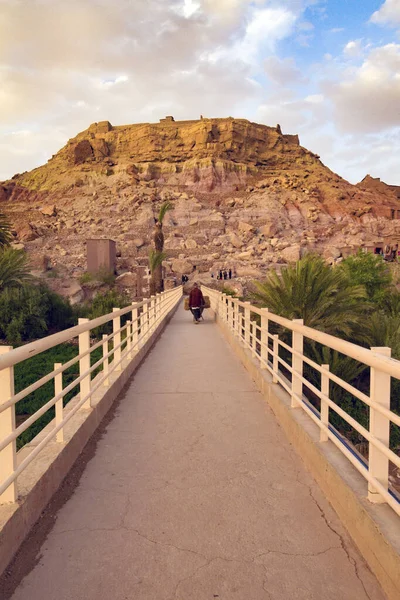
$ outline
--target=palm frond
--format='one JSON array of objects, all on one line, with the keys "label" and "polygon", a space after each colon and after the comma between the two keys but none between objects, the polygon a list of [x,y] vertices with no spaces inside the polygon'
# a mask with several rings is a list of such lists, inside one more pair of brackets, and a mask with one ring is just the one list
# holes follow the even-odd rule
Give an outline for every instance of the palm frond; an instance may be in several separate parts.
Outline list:
[{"label": "palm frond", "polygon": [[162,262],[167,258],[166,253],[157,251],[158,250],[151,249],[149,253],[149,266],[151,273],[154,273],[156,269],[162,265]]},{"label": "palm frond", "polygon": [[162,224],[165,216],[167,212],[173,209],[173,208],[172,204],[168,201],[165,201],[160,208],[157,220],[158,220],[158,222]]},{"label": "palm frond", "polygon": [[366,298],[366,292],[363,285],[353,285],[348,276],[342,269],[332,268],[320,257],[312,254],[305,256],[294,265],[290,265],[283,270],[279,276],[275,271],[270,273],[264,282],[255,282],[255,291],[252,297],[261,305],[269,308],[271,312],[289,319],[302,318],[305,324],[330,334],[349,338],[353,338],[359,324],[363,321],[370,308]]},{"label": "palm frond", "polygon": [[8,220],[6,216],[2,213],[0,213],[0,247],[4,247],[9,246],[13,238],[11,231],[11,225]]},{"label": "palm frond", "polygon": [[0,250],[0,291],[10,287],[16,287],[30,281],[32,278],[30,271],[30,267],[26,253],[23,251],[8,247],[7,247]]}]

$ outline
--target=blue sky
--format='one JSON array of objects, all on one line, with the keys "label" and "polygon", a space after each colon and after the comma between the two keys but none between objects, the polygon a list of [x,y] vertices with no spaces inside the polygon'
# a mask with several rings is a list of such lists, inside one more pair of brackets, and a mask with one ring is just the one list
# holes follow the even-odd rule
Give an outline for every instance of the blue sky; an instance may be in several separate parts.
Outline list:
[{"label": "blue sky", "polygon": [[326,165],[355,184],[368,173],[400,186],[400,0],[145,0],[10,0],[0,0],[0,180],[42,164],[72,137],[95,121],[106,119],[115,124],[154,121],[171,113],[177,119],[196,118],[201,114],[208,116],[235,116],[275,126],[279,122],[284,132],[299,133],[302,145],[319,154]]}]

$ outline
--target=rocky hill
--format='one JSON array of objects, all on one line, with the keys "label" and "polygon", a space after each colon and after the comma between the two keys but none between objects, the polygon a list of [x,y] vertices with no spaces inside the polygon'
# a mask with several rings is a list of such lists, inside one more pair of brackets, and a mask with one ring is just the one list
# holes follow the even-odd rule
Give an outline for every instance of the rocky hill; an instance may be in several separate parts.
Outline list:
[{"label": "rocky hill", "polygon": [[211,271],[230,267],[236,270],[239,280],[263,276],[267,268],[295,260],[306,250],[318,251],[332,261],[353,248],[378,244],[400,235],[400,190],[368,176],[355,187],[325,167],[316,155],[301,146],[297,135],[283,135],[280,126],[269,127],[240,119],[205,119],[176,122],[169,117],[156,124],[113,126],[108,122],[95,123],[71,140],[43,166],[0,183],[0,210],[8,214],[15,227],[17,247],[24,247],[31,256],[36,271],[49,279],[52,285],[68,295],[77,289],[76,280],[85,270],[86,260],[85,239],[106,237],[116,240],[119,257],[118,272],[134,272],[136,265],[146,263],[154,216],[163,201],[170,200],[175,209],[167,214],[164,227],[168,257],[167,269],[178,274],[196,272],[196,277],[207,279]]}]

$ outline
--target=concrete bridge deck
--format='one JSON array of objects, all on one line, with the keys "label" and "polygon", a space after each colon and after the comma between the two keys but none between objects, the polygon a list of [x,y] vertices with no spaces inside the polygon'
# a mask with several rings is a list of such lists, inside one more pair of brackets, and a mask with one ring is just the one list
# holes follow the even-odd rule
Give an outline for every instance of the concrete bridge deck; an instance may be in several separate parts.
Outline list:
[{"label": "concrete bridge deck", "polygon": [[[8,573],[8,590],[3,597],[18,600],[184,600],[384,600],[384,594],[330,506],[288,442],[260,393],[211,320],[194,327],[181,307],[133,379],[96,444],[96,450],[76,480],[76,486],[65,503],[54,501],[61,505],[41,546],[30,538]],[[28,543],[36,554],[30,568],[26,560]]]}]

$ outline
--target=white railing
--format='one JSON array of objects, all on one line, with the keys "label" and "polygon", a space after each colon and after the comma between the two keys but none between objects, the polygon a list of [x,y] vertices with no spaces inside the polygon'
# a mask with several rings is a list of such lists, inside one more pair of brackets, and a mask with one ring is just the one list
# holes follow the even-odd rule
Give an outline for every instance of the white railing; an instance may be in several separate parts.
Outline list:
[{"label": "white railing", "polygon": [[[0,346],[0,503],[13,502],[17,501],[17,478],[46,446],[54,439],[59,443],[64,443],[64,427],[79,409],[91,409],[93,402],[93,395],[100,387],[110,385],[110,373],[121,371],[135,356],[151,337],[158,326],[179,301],[182,295],[182,286],[156,295],[122,309],[114,308],[113,312],[93,320],[79,319],[79,325],[15,349],[8,346]],[[78,337],[79,354],[65,364],[55,363],[54,370],[17,394],[14,393],[14,366],[30,357]],[[18,436],[55,405],[55,414],[54,425],[27,456],[17,465],[16,441]],[[17,403],[51,380],[54,380],[54,396],[38,410],[17,427],[15,421],[15,407]],[[101,340],[91,345],[90,334],[92,330],[110,322],[113,326],[113,332],[109,335],[103,335]],[[79,376],[63,389],[61,374],[76,363],[79,363]],[[72,409],[64,412],[64,396],[79,385],[79,399]],[[102,358],[91,366],[90,354],[98,348],[102,348]],[[100,367],[104,370],[92,381],[91,374]],[[126,314],[131,318],[121,327],[121,318]]]},{"label": "white railing", "polygon": [[[277,383],[284,388],[291,398],[291,407],[302,408],[319,428],[321,442],[332,441],[368,482],[368,499],[374,503],[388,503],[399,516],[400,514],[399,498],[389,487],[389,462],[400,468],[400,457],[389,448],[391,423],[400,427],[400,416],[390,409],[391,378],[400,379],[400,361],[391,358],[391,349],[384,347],[367,349],[303,325],[302,319],[290,320],[273,314],[266,308],[259,308],[215,290],[202,286],[203,293],[210,297],[211,307],[242,345],[251,351],[254,358],[258,360],[261,368],[270,372],[273,383]],[[361,363],[370,368],[370,395],[365,394],[330,371],[330,365],[317,363],[303,354],[304,337],[336,351]],[[336,384],[369,407],[369,429],[365,428],[330,398],[330,382]],[[331,409],[368,441],[368,460],[364,460],[344,437],[330,423]],[[286,343],[270,331],[270,323],[278,325],[292,333],[292,346]],[[320,374],[321,384],[319,389],[306,377],[303,368],[305,363]],[[320,399],[320,411],[316,409],[303,393],[303,388]],[[291,355],[291,364],[283,358],[280,349],[284,349]]]}]

